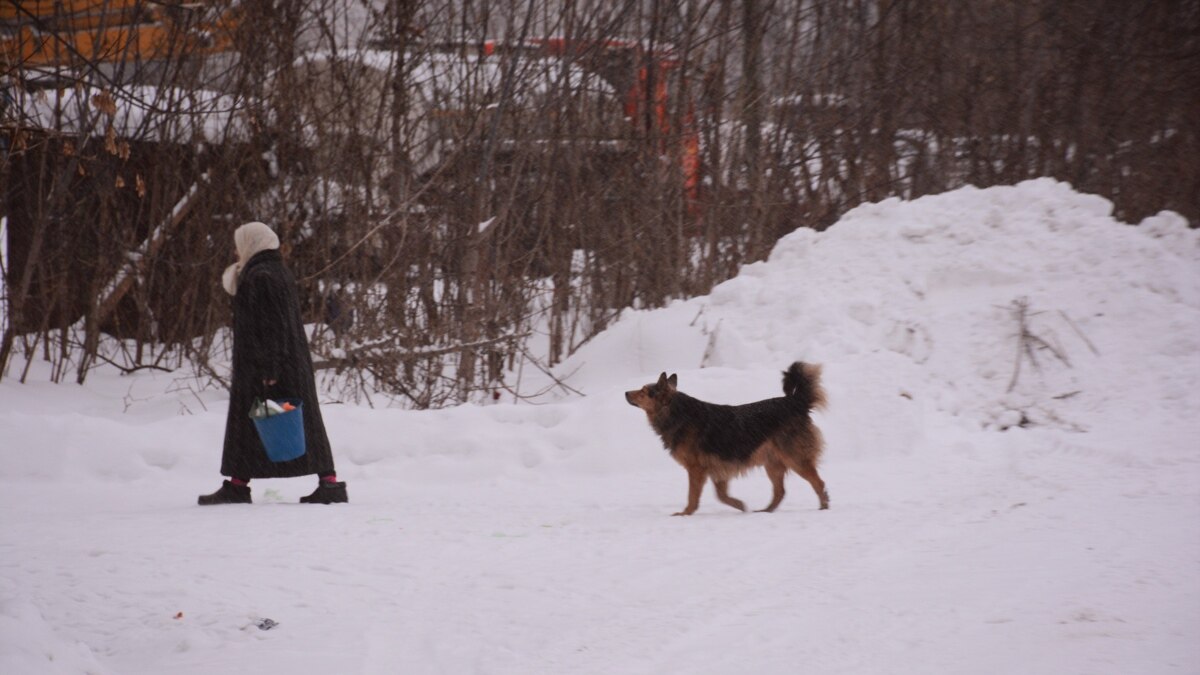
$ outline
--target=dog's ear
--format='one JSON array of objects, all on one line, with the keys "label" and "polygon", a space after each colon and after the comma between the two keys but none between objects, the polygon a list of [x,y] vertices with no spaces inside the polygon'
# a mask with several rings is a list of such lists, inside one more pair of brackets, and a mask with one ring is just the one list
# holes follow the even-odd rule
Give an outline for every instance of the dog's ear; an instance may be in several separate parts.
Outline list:
[{"label": "dog's ear", "polygon": [[678,381],[677,374],[673,374],[666,380],[671,389],[677,389],[677,383]]},{"label": "dog's ear", "polygon": [[666,385],[668,381],[667,374],[663,371],[657,381],[656,386],[662,387]]}]

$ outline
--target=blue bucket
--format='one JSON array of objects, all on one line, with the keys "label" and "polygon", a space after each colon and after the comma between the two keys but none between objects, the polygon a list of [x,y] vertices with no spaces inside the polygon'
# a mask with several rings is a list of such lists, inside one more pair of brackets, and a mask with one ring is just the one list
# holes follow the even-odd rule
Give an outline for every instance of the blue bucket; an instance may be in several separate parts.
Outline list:
[{"label": "blue bucket", "polygon": [[283,462],[295,459],[303,455],[306,450],[303,421],[302,401],[298,399],[282,399],[275,401],[281,404],[286,402],[296,406],[293,410],[263,418],[252,418],[263,446],[269,459],[274,462]]}]

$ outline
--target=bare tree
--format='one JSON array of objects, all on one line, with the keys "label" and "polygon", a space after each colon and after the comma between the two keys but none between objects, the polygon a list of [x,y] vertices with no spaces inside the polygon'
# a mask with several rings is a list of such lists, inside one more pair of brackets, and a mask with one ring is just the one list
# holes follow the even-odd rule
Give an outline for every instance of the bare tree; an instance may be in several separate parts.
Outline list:
[{"label": "bare tree", "polygon": [[[465,0],[366,2],[355,0],[277,0],[258,3],[120,3],[1,8],[4,106],[0,111],[7,246],[0,376],[27,377],[34,360],[50,361],[52,378],[82,381],[96,364],[193,370],[209,382],[220,382],[230,304],[216,281],[233,254],[229,233],[241,221],[263,220],[278,228],[300,283],[314,348],[328,395],[349,398],[385,396],[422,408],[510,393],[522,367],[549,369],[606,326],[626,307],[652,307],[706,290],[767,253],[778,237],[798,227],[824,228],[861,201],[1053,176],[1113,199],[1118,217],[1133,221],[1167,207],[1199,221],[1200,2],[1129,3],[1118,0],[788,0]],[[118,24],[161,39],[103,43],[62,27]]]}]

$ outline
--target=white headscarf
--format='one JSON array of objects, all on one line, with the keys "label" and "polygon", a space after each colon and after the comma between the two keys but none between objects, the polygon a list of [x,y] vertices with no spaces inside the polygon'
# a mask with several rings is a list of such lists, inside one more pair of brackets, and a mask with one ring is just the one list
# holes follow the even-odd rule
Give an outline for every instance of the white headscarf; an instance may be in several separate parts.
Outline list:
[{"label": "white headscarf", "polygon": [[239,261],[226,268],[222,276],[222,284],[225,290],[231,295],[236,295],[238,279],[241,269],[249,259],[261,251],[277,249],[281,246],[277,236],[266,224],[259,222],[251,222],[242,225],[234,231],[234,239]]}]

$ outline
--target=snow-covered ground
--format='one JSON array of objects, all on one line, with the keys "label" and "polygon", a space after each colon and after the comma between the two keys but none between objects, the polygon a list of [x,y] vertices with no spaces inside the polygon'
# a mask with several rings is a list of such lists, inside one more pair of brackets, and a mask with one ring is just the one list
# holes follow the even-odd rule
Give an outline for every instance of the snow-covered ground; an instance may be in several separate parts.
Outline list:
[{"label": "snow-covered ground", "polygon": [[[195,393],[169,373],[97,374],[84,387],[0,381],[0,673],[1047,673],[1198,673],[1200,664],[1200,234],[1171,213],[1131,226],[1112,221],[1108,202],[1044,180],[859,207],[824,234],[800,229],[780,242],[769,261],[750,266],[711,294],[655,311],[631,312],[559,369],[584,395],[525,405],[470,406],[426,412],[327,405],[326,420],[352,504],[329,507],[295,504],[312,479],[255,481],[253,506],[197,508],[194,496],[216,488],[225,404],[217,392]],[[705,493],[696,516],[668,518],[685,503],[686,480],[621,391],[675,371],[685,392],[725,404],[779,395],[779,371],[795,359],[824,363],[830,408],[816,416],[829,445],[822,470],[832,497],[832,510],[820,511],[809,487],[792,475],[789,496],[775,514],[738,514]],[[769,499],[769,484],[761,470],[733,483],[731,492],[758,509]],[[1012,303],[1027,299],[1032,349],[1016,374],[1018,326]]]}]

